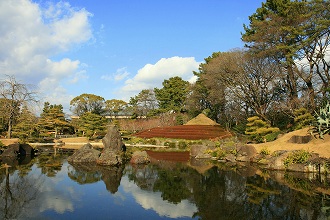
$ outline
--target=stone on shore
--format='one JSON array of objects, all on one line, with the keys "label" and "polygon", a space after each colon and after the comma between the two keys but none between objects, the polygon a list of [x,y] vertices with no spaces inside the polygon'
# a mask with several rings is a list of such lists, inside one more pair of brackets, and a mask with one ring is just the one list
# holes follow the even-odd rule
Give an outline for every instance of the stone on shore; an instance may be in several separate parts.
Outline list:
[{"label": "stone on shore", "polygon": [[121,135],[117,127],[118,126],[109,126],[107,132],[107,134],[103,137],[102,142],[104,146],[104,149],[110,149],[116,152],[118,152],[122,151],[124,145],[122,141]]},{"label": "stone on shore", "polygon": [[130,163],[135,164],[146,164],[150,162],[150,159],[146,151],[137,151],[135,152],[134,152],[130,161]]},{"label": "stone on shore", "polygon": [[109,126],[106,134],[102,141],[104,148],[100,156],[97,160],[97,164],[102,165],[118,166],[118,165],[122,164],[122,152],[124,148],[124,145],[122,141],[121,135],[117,127],[115,126]]},{"label": "stone on shore", "polygon": [[68,158],[68,162],[77,163],[95,163],[99,157],[100,153],[101,152],[93,148],[93,146],[89,143],[86,144],[69,157]]},{"label": "stone on shore", "polygon": [[120,153],[120,152],[112,150],[108,148],[103,150],[100,156],[97,160],[97,164],[102,165],[118,166],[118,165],[122,164],[122,157]]}]

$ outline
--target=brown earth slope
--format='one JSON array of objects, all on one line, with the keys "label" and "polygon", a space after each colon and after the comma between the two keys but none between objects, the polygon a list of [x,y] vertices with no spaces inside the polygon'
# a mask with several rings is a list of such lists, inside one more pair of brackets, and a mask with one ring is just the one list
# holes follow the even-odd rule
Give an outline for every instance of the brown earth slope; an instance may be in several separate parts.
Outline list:
[{"label": "brown earth slope", "polygon": [[260,144],[253,144],[254,147],[260,152],[261,149],[266,148],[272,152],[276,151],[277,150],[299,150],[301,149],[309,151],[309,152],[318,153],[320,157],[323,157],[330,158],[330,135],[326,135],[324,139],[315,138],[313,137],[311,141],[307,143],[303,144],[290,143],[289,141],[291,137],[295,135],[300,136],[310,135],[309,134],[308,128],[306,128],[299,130],[295,131],[285,134],[281,137],[274,141]]}]

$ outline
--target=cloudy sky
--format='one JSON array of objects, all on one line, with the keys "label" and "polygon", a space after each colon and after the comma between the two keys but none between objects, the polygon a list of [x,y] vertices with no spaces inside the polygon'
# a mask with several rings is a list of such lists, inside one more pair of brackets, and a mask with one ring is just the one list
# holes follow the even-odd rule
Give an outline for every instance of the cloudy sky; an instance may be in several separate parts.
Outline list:
[{"label": "cloudy sky", "polygon": [[243,47],[240,37],[243,30],[243,24],[248,24],[248,18],[261,4],[261,0],[117,0],[69,0],[65,1],[49,0],[9,0],[0,2],[0,78],[4,79],[6,75],[14,75],[19,82],[35,85],[44,101],[48,101],[52,104],[62,104],[69,114],[69,100],[83,93],[90,93],[101,96],[107,99],[121,99],[127,101],[132,97],[138,94],[142,89],[161,88],[163,80],[177,75],[193,83],[194,78],[192,73],[204,59],[217,51],[227,51],[234,48]]}]

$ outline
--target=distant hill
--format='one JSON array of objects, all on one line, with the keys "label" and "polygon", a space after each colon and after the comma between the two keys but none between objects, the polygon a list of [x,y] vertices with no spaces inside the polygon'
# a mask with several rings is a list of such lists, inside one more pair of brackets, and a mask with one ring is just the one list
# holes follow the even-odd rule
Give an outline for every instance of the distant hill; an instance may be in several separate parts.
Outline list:
[{"label": "distant hill", "polygon": [[205,114],[202,113],[200,114],[186,123],[185,125],[219,125],[219,124],[207,117]]}]

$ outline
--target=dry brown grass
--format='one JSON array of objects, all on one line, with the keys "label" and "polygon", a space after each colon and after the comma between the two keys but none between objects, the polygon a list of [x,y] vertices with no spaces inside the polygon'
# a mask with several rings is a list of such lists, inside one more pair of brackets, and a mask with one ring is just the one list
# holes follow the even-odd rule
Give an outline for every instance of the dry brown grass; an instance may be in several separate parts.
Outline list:
[{"label": "dry brown grass", "polygon": [[313,138],[309,143],[303,144],[290,143],[289,140],[291,137],[295,135],[300,136],[304,136],[309,134],[309,128],[305,128],[303,129],[302,129],[285,134],[283,136],[272,142],[257,144],[253,144],[254,147],[260,152],[261,149],[266,148],[272,152],[276,151],[277,150],[299,150],[301,149],[306,150],[310,152],[317,153],[322,157],[330,158],[330,135],[325,136],[325,139]]}]

